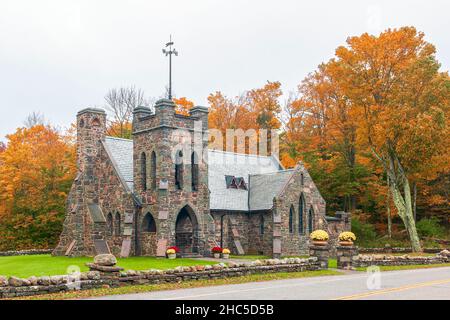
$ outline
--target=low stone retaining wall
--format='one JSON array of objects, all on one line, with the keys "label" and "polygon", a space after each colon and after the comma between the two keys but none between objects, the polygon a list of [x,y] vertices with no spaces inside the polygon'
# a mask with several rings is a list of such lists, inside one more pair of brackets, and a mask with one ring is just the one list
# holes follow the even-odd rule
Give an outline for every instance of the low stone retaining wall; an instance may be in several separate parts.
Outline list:
[{"label": "low stone retaining wall", "polygon": [[[406,254],[408,253],[412,253],[412,248],[392,247],[368,248],[363,248],[359,247],[359,251],[360,253],[373,254],[381,254],[398,253],[402,253]],[[425,253],[438,253],[442,251],[444,249],[436,248],[424,248],[423,251]]]},{"label": "low stone retaining wall", "polygon": [[98,271],[94,271],[84,272],[78,275],[71,275],[44,277],[32,277],[25,279],[13,277],[8,278],[0,276],[0,298],[6,298],[44,294],[51,293],[107,287],[115,287],[127,285],[133,285],[167,283],[175,283],[192,280],[215,279],[266,273],[311,271],[321,269],[320,264],[315,256],[307,259],[296,258],[257,260],[250,263],[251,264],[229,262],[227,266],[223,263],[213,265],[188,267],[186,266],[181,266],[174,269],[164,270],[153,270],[141,271],[129,270],[114,274]]},{"label": "low stone retaining wall", "polygon": [[0,251],[0,256],[11,256],[30,255],[45,254],[49,254],[54,250],[50,249],[28,249],[30,250],[11,251]]},{"label": "low stone retaining wall", "polygon": [[450,263],[450,251],[444,250],[434,256],[427,257],[421,256],[412,256],[404,255],[400,256],[388,255],[374,255],[360,254],[353,257],[352,262],[353,267],[366,267],[374,265],[381,266],[392,266],[415,265],[424,265],[435,264]]}]

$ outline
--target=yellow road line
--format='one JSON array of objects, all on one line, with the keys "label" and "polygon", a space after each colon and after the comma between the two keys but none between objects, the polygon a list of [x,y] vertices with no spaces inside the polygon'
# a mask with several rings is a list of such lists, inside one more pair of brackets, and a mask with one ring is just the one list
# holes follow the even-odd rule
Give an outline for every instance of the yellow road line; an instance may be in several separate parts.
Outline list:
[{"label": "yellow road line", "polygon": [[370,292],[357,294],[346,296],[341,297],[333,299],[334,300],[349,300],[363,298],[376,295],[380,295],[389,293],[393,292],[397,292],[407,290],[423,287],[441,284],[450,283],[450,279],[447,279],[443,280],[438,280],[419,283],[393,288],[381,290],[378,290]]}]

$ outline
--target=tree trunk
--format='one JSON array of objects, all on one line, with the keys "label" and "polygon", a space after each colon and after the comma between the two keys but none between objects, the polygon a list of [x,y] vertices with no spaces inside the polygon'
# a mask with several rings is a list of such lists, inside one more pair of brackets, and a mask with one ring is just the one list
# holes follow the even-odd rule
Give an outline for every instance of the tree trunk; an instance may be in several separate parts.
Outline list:
[{"label": "tree trunk", "polygon": [[388,186],[387,195],[387,199],[386,203],[387,209],[387,218],[388,232],[388,236],[390,240],[392,237],[392,223],[390,205],[390,184],[389,175],[387,175],[387,188]]},{"label": "tree trunk", "polygon": [[414,182],[413,187],[413,193],[414,191],[413,198],[414,196],[413,201],[413,211],[414,221],[417,222],[417,212],[416,207],[417,191],[417,186],[416,182]]},{"label": "tree trunk", "polygon": [[397,183],[392,182],[390,188],[392,195],[394,203],[398,211],[398,213],[404,224],[409,236],[413,252],[421,252],[422,250],[419,239],[415,224],[413,213],[411,197],[411,192],[408,179],[403,172],[391,172],[391,174],[398,174],[403,182],[403,196]]}]

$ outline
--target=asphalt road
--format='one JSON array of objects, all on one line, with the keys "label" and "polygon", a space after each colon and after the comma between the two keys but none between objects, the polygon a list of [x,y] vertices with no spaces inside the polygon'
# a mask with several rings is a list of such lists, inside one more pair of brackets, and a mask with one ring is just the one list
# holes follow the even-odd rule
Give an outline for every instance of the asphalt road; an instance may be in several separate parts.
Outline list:
[{"label": "asphalt road", "polygon": [[364,299],[400,299],[404,300],[425,299],[441,299],[450,300],[450,267],[439,268],[382,272],[378,274],[355,272],[340,276],[329,276],[309,278],[291,279],[218,286],[142,293],[99,297],[94,299],[101,299],[122,300],[126,299],[137,300],[226,300],[244,300],[253,299],[276,300],[297,299],[301,300],[316,299],[336,299],[341,300]]}]

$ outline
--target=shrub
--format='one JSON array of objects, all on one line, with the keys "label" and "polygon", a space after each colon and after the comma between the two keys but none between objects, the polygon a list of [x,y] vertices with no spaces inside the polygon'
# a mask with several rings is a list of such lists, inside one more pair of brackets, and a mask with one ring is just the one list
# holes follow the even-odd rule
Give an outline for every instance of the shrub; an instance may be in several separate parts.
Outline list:
[{"label": "shrub", "polygon": [[420,237],[443,237],[445,233],[445,229],[442,225],[441,227],[439,220],[435,217],[431,217],[433,218],[424,218],[417,222],[416,227]]},{"label": "shrub", "polygon": [[225,249],[222,250],[222,253],[225,254],[230,254],[230,250],[225,248]]},{"label": "shrub", "polygon": [[374,226],[372,224],[364,223],[357,219],[352,219],[351,223],[351,227],[352,231],[358,238],[360,242],[365,242],[375,240],[377,236]]},{"label": "shrub", "polygon": [[173,249],[170,248],[166,250],[166,253],[169,254],[174,254],[177,252]]}]

